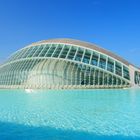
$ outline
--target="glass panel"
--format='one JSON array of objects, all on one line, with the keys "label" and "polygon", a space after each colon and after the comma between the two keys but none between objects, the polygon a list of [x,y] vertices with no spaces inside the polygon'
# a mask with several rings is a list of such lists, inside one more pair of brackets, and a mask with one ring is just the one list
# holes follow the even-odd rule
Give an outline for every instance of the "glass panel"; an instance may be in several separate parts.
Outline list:
[{"label": "glass panel", "polygon": [[125,78],[129,80],[130,80],[129,69],[127,67],[123,66],[123,74],[124,78]]},{"label": "glass panel", "polygon": [[114,61],[113,60],[108,58],[107,66],[107,70],[111,72],[114,72]]},{"label": "glass panel", "polygon": [[17,59],[19,55],[20,57],[21,55],[22,54],[24,50],[20,50],[22,51],[19,51],[12,56],[10,57],[8,61],[12,61]]},{"label": "glass panel", "polygon": [[103,68],[104,70],[106,66],[106,57],[102,55],[100,55],[99,67]]},{"label": "glass panel", "polygon": [[65,58],[66,57],[68,52],[70,48],[66,45],[65,45],[60,56],[60,58]]},{"label": "glass panel", "polygon": [[76,47],[72,46],[67,58],[69,59],[73,59],[75,55],[76,51]]},{"label": "glass panel", "polygon": [[13,58],[13,60],[20,59],[20,58],[24,58],[24,56],[29,49],[30,48],[25,48],[27,49],[24,49],[18,52],[18,55],[17,53],[16,57]]},{"label": "glass panel", "polygon": [[93,65],[97,66],[98,62],[99,54],[98,54],[94,52],[92,56],[91,63]]},{"label": "glass panel", "polygon": [[23,58],[29,57],[28,56],[32,51],[33,47],[32,47],[28,48],[28,50],[22,55],[22,59]]},{"label": "glass panel", "polygon": [[103,85],[103,72],[100,71],[99,76],[99,85]]},{"label": "glass panel", "polygon": [[38,48],[39,47],[34,46],[34,48],[33,46],[31,51],[30,49],[30,53],[26,56],[28,57],[32,57]]},{"label": "glass panel", "polygon": [[106,73],[104,73],[104,85],[108,85],[108,74]]},{"label": "glass panel", "polygon": [[43,48],[43,46],[38,46],[38,48],[33,55],[33,57],[38,57],[41,52]]},{"label": "glass panel", "polygon": [[108,77],[108,85],[112,85],[112,80],[113,76],[109,74]]},{"label": "glass panel", "polygon": [[117,75],[122,76],[122,67],[120,63],[116,62],[115,66],[115,70]]},{"label": "glass panel", "polygon": [[55,43],[54,45],[53,43],[50,47],[51,47],[48,51],[46,55],[47,57],[51,57],[56,47]]},{"label": "glass panel", "polygon": [[84,51],[84,49],[78,48],[78,49],[75,59],[77,61],[81,61]]},{"label": "glass panel", "polygon": [[118,85],[121,85],[121,80],[119,78],[117,79],[118,81],[117,80]]},{"label": "glass panel", "polygon": [[45,57],[46,54],[49,48],[49,47],[48,43],[47,45],[44,45],[42,51],[39,55],[39,57]]},{"label": "glass panel", "polygon": [[83,57],[83,62],[89,64],[91,53],[89,50],[85,50],[84,59]]},{"label": "glass panel", "polygon": [[113,76],[113,85],[116,85],[116,78],[117,77]]},{"label": "glass panel", "polygon": [[140,72],[137,72],[136,70],[135,75],[135,84],[140,84]]},{"label": "glass panel", "polygon": [[99,78],[99,71],[97,69],[95,72],[95,85],[98,85],[99,80],[98,82]]},{"label": "glass panel", "polygon": [[62,49],[63,45],[59,44],[55,50],[53,55],[51,56],[54,57],[58,57]]}]

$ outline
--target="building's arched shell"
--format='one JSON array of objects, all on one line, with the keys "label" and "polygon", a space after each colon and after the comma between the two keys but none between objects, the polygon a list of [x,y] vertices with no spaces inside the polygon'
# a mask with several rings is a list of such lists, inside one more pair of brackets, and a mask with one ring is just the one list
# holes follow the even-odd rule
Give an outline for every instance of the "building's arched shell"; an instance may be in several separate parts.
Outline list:
[{"label": "building's arched shell", "polygon": [[0,66],[0,87],[3,88],[99,88],[128,87],[133,85],[134,83],[138,85],[140,84],[140,78],[139,69],[135,74],[135,78],[133,82],[131,80],[130,69],[130,65],[133,67],[130,63],[118,56],[110,52],[95,45],[80,41],[68,39],[53,39],[51,40],[41,41],[30,45],[15,52],[4,64]]}]

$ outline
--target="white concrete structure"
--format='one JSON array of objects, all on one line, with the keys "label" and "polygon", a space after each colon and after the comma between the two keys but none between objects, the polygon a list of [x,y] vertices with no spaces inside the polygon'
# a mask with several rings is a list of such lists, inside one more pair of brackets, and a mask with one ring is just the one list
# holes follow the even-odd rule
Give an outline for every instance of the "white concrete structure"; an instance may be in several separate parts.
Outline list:
[{"label": "white concrete structure", "polygon": [[11,56],[5,63],[0,66],[0,88],[51,88],[61,89],[74,88],[118,88],[131,87],[136,85],[139,86],[140,84],[140,70],[125,60],[118,56],[106,50],[95,45],[89,43],[76,40],[68,39],[50,39],[52,40],[47,40],[34,43],[28,46],[17,51],[13,54]]}]

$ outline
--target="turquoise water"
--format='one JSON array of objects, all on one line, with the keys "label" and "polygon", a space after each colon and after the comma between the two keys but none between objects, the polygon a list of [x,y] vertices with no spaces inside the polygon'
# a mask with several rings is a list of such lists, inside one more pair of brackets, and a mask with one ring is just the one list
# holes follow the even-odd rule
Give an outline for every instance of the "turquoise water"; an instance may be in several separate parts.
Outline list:
[{"label": "turquoise water", "polygon": [[83,139],[81,140],[112,139],[140,139],[140,89],[110,90],[101,90],[48,90],[44,91],[38,90],[32,92],[21,90],[0,90],[0,140],[16,140],[46,140],[76,140]]}]

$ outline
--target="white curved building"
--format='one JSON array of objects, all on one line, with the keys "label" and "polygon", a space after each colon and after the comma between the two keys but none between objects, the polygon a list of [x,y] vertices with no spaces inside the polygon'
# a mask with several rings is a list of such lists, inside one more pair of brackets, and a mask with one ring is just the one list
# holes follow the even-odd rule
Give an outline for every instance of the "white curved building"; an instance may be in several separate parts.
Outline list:
[{"label": "white curved building", "polygon": [[73,88],[120,88],[136,86],[140,86],[140,69],[131,64],[122,58],[108,51],[93,44],[81,41],[69,39],[50,39],[52,40],[47,40],[34,43],[19,50],[12,54],[10,58],[3,64],[0,67],[0,88],[33,88],[31,89],[38,88],[53,88],[51,89],[58,88],[64,89]]}]

